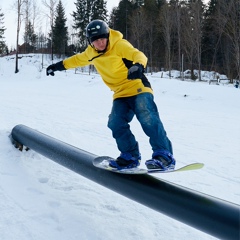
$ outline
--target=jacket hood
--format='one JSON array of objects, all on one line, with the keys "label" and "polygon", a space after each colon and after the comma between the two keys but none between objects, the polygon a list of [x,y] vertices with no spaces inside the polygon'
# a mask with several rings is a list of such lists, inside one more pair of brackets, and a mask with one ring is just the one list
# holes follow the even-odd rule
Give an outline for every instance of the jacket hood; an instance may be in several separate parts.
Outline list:
[{"label": "jacket hood", "polygon": [[123,38],[123,34],[121,32],[111,29],[110,28],[109,35],[109,40],[108,44],[107,51],[111,50],[116,43]]}]

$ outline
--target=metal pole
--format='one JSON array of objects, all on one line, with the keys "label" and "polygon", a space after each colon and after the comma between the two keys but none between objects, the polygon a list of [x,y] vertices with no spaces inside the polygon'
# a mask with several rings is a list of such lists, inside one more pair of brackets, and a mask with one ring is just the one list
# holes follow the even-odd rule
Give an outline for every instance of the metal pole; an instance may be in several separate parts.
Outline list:
[{"label": "metal pole", "polygon": [[184,65],[183,67],[184,61],[184,54],[182,54],[182,70],[181,68],[182,72],[181,70],[182,74],[181,72],[182,76],[182,80],[184,80]]},{"label": "metal pole", "polygon": [[92,160],[97,156],[93,154],[77,148],[23,125],[18,125],[13,128],[11,135],[13,143],[23,145],[64,166],[89,179],[129,198],[157,211],[213,236],[222,239],[235,240],[239,240],[239,205],[224,201],[180,186],[166,181],[157,179],[147,174],[141,175],[131,175],[119,174],[97,168],[92,165]]}]

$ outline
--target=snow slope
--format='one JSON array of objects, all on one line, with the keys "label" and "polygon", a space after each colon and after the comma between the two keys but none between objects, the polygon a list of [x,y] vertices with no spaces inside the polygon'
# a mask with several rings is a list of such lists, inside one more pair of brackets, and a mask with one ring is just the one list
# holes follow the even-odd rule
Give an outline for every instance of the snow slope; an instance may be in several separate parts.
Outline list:
[{"label": "snow slope", "polygon": [[[0,240],[40,240],[44,239],[73,240],[97,240],[120,239],[131,240],[139,239],[158,240],[186,239],[205,240],[215,238],[143,206],[105,188],[57,164],[33,151],[20,152],[11,145],[8,136],[14,126],[21,123],[48,135],[80,148],[98,155],[118,156],[118,150],[109,130],[106,125],[112,102],[112,94],[97,74],[88,75],[87,73],[75,74],[73,70],[65,72],[57,72],[54,78],[45,76],[45,70],[41,71],[41,55],[19,59],[19,74],[14,74],[14,59],[6,58],[0,58],[0,194]],[[155,100],[158,106],[161,118],[174,147],[174,153],[178,166],[194,162],[202,162],[206,165],[202,170],[185,173],[163,174],[159,177],[181,185],[234,203],[240,204],[239,182],[240,163],[239,159],[240,127],[240,113],[239,109],[240,91],[231,85],[219,86],[196,82],[186,82],[174,79],[160,78],[158,73],[148,76],[155,93]],[[130,126],[139,142],[143,159],[148,159],[151,155],[151,149],[147,138],[142,131],[135,118]],[[51,63],[44,57],[44,65]]]}]

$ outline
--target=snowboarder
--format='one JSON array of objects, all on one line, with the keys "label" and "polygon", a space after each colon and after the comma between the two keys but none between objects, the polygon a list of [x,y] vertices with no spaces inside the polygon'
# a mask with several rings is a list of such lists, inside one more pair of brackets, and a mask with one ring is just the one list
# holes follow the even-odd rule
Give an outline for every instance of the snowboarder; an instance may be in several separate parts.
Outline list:
[{"label": "snowboarder", "polygon": [[89,45],[83,52],[51,65],[47,67],[46,74],[54,76],[54,72],[93,64],[102,78],[105,84],[114,92],[112,109],[108,121],[108,126],[112,131],[113,138],[115,138],[120,153],[119,157],[110,161],[110,166],[120,169],[136,167],[140,165],[141,157],[138,143],[130,129],[129,124],[135,115],[140,123],[145,134],[149,137],[149,141],[153,151],[152,158],[145,163],[148,169],[161,169],[165,170],[174,169],[175,165],[175,160],[173,156],[172,146],[171,142],[168,138],[165,130],[159,116],[158,110],[153,97],[153,91],[149,82],[144,73],[147,62],[147,57],[140,51],[132,46],[127,40],[123,39],[123,35],[118,31],[111,29],[103,20],[93,20],[86,26],[86,34]]}]

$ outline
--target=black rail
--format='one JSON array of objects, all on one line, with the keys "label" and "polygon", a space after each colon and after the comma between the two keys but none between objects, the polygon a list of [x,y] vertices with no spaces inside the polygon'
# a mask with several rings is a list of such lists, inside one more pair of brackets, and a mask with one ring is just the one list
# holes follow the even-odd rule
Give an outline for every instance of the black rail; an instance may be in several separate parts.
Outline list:
[{"label": "black rail", "polygon": [[97,156],[93,154],[77,148],[23,125],[18,125],[13,128],[11,135],[12,142],[20,149],[25,146],[87,178],[135,201],[175,219],[206,233],[221,239],[235,240],[239,240],[240,213],[240,209],[238,205],[200,193],[166,181],[157,179],[147,174],[139,175],[128,175],[118,174],[96,168],[92,164],[92,160]]}]

